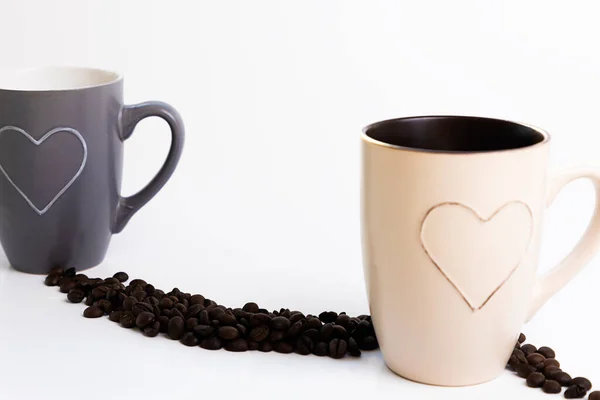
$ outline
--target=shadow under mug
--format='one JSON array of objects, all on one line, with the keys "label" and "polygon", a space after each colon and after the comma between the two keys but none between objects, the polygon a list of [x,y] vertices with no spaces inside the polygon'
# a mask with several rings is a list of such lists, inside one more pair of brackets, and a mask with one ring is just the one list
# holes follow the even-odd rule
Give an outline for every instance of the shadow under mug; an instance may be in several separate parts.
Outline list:
[{"label": "shadow under mug", "polygon": [[571,280],[598,251],[600,242],[600,203],[596,203],[594,215],[584,236],[568,256],[556,267],[540,277],[536,276],[543,214],[562,187],[576,178],[589,178],[595,186],[597,197],[600,192],[600,170],[585,167],[567,170],[548,176],[547,163],[550,139],[546,132],[528,125],[490,118],[451,116],[426,116],[395,119],[376,123],[365,128],[362,135],[362,230],[365,279],[373,322],[385,362],[392,371],[411,380],[429,384],[448,386],[472,385],[490,380],[502,373],[517,341],[521,328],[547,300]]},{"label": "shadow under mug", "polygon": [[[123,105],[123,77],[113,72],[88,68],[48,67],[0,72],[0,241],[10,264],[19,271],[40,274],[45,273],[54,265],[64,265],[81,270],[100,264],[104,258],[112,235],[121,231],[132,216],[160,190],[171,176],[180,158],[184,142],[184,127],[181,117],[174,108],[167,104],[153,101],[134,105]],[[123,162],[123,143],[132,133],[137,123],[150,115],[160,117],[168,123],[172,137],[171,146],[164,165],[148,185],[135,195],[128,197],[120,197]]]}]

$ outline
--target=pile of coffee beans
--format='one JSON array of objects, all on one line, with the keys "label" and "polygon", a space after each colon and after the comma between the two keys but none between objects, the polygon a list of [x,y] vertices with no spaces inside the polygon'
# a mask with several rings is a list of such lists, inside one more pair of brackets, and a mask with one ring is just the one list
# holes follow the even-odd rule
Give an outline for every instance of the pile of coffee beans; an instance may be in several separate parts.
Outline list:
[{"label": "pile of coffee beans", "polygon": [[[176,288],[166,293],[141,279],[135,279],[124,285],[130,279],[127,273],[119,272],[108,278],[91,278],[70,268],[55,267],[45,279],[46,286],[58,286],[60,291],[67,294],[67,299],[74,304],[84,302],[87,307],[82,314],[87,318],[99,318],[108,314],[108,319],[126,328],[135,329],[149,337],[155,337],[162,334],[187,346],[197,346],[210,350],[223,349],[234,352],[257,350],[264,352],[295,353],[305,355],[327,356],[338,359],[346,356],[359,357],[362,350],[373,350],[379,348],[370,315],[351,317],[343,312],[324,311],[317,316],[287,309],[269,311],[250,301],[241,308],[227,308],[200,294],[185,293]],[[584,398],[592,387],[592,383],[584,377],[573,378],[561,369],[553,349],[525,343],[526,337],[521,333],[506,367],[525,379],[527,385],[550,394],[560,393],[565,386],[564,397],[568,399]],[[589,394],[589,400],[600,400],[600,390]]]},{"label": "pile of coffee beans", "polygon": [[327,356],[338,359],[346,356],[359,357],[362,350],[375,350],[378,346],[370,315],[351,317],[343,312],[324,311],[317,316],[287,309],[269,311],[252,302],[247,303],[241,308],[227,308],[200,294],[189,294],[175,288],[168,292],[156,288],[142,279],[132,279],[126,287],[129,277],[124,271],[106,279],[90,278],[84,274],[77,274],[73,268],[65,269],[56,266],[45,279],[46,286],[58,286],[60,291],[67,294],[67,299],[74,303],[84,302],[87,307],[83,312],[85,318],[98,318],[108,314],[109,320],[119,323],[122,327],[135,329],[149,337],[155,337],[162,334],[187,346],[198,346],[210,350],[223,349],[234,352],[257,350],[264,352],[295,353],[305,355]]},{"label": "pile of coffee beans", "polygon": [[[525,335],[521,333],[506,367],[515,372],[517,376],[526,379],[527,386],[534,388],[539,388],[546,393],[553,394],[561,393],[563,387],[567,388],[564,393],[564,397],[568,399],[573,399],[584,398],[591,389],[593,384],[586,378],[582,377],[572,378],[569,374],[563,371],[560,364],[556,359],[554,350],[548,347],[544,347],[536,348],[534,345],[525,343],[526,339]],[[600,400],[600,391],[595,391],[589,395],[589,400]]]}]

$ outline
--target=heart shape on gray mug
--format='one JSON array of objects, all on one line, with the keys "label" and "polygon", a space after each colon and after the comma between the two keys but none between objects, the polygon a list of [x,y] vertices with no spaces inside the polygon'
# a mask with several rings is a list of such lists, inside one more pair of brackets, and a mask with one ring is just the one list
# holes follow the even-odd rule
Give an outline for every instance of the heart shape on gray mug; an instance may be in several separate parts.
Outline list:
[{"label": "heart shape on gray mug", "polygon": [[47,132],[38,140],[34,139],[31,135],[24,130],[14,126],[5,126],[0,129],[0,135],[9,131],[17,132],[26,138],[38,148],[43,143],[54,135],[60,132],[66,132],[76,137],[81,144],[83,151],[81,162],[76,172],[43,208],[39,208],[34,204],[30,198],[14,181],[7,172],[4,167],[0,159],[0,170],[8,181],[38,215],[44,215],[52,206],[71,186],[81,174],[85,166],[87,159],[87,146],[85,141],[81,134],[75,129],[67,127],[61,127],[55,128]]}]

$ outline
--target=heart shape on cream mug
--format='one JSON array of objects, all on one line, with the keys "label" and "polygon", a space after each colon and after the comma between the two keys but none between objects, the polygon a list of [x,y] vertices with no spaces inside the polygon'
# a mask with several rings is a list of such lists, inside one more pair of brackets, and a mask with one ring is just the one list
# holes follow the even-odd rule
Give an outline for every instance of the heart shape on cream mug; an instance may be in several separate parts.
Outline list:
[{"label": "heart shape on cream mug", "polygon": [[40,145],[57,133],[64,132],[74,136],[78,139],[81,144],[82,148],[81,162],[75,174],[67,178],[65,184],[43,208],[38,208],[31,199],[11,177],[5,169],[0,159],[0,170],[15,189],[38,215],[44,215],[52,206],[69,188],[80,175],[84,169],[87,159],[87,145],[81,134],[75,129],[67,127],[60,127],[50,130],[46,133],[38,140],[34,139],[31,135],[24,130],[20,128],[12,126],[5,126],[0,129],[0,139],[5,132],[17,132],[26,138],[34,145],[36,149],[39,149]]},{"label": "heart shape on cream mug", "polygon": [[[432,207],[426,214],[421,227],[421,242],[424,250],[434,264],[474,312],[485,306],[510,278],[518,267],[530,243],[533,225],[531,209],[525,203],[518,201],[511,201],[498,208],[489,216],[483,217],[472,208],[461,203],[445,202]],[[498,264],[499,268],[486,268],[492,264],[491,260]]]}]

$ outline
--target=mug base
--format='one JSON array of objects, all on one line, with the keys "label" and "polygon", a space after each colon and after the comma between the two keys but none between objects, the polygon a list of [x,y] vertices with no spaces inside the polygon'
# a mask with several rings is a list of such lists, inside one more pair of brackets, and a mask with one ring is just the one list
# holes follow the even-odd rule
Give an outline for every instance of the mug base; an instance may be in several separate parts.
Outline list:
[{"label": "mug base", "polygon": [[[42,276],[48,274],[51,267],[49,268],[32,268],[16,264],[10,263],[11,268],[19,272],[28,274],[33,275],[38,275]],[[100,265],[103,260],[82,265],[66,265],[64,269],[74,267],[78,273],[82,271],[88,270],[95,267]]]},{"label": "mug base", "polygon": [[417,383],[431,386],[444,387],[463,387],[474,386],[486,383],[492,381],[497,378],[500,374],[480,379],[460,381],[448,381],[440,379],[430,379],[422,377],[413,376],[407,373],[402,373],[396,371],[386,363],[386,367],[393,373],[398,376],[407,380]]}]

